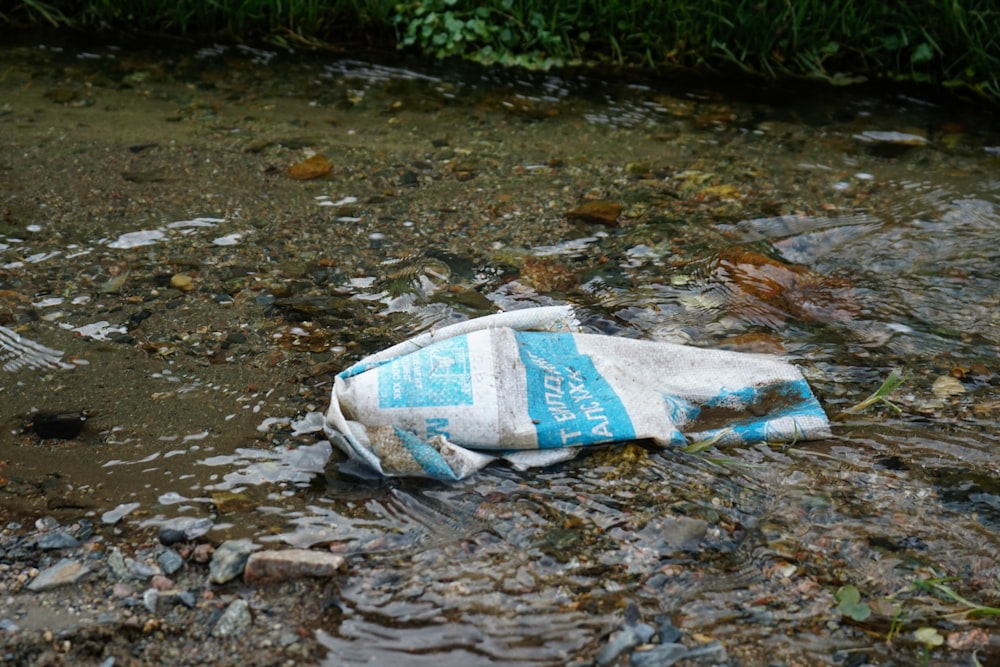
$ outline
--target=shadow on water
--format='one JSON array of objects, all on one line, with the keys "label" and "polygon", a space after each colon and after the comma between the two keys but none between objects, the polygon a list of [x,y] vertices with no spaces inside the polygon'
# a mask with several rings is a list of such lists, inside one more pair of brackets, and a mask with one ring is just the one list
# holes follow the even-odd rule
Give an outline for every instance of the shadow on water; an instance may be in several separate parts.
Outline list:
[{"label": "shadow on water", "polygon": [[[998,160],[1000,137],[981,112],[891,93],[817,92],[789,101],[764,88],[744,95],[639,77],[616,83],[582,71],[542,74],[306,56],[219,45],[186,53],[37,47],[5,48],[0,123],[8,143],[0,227],[0,339],[5,521],[101,515],[125,502],[139,506],[112,530],[139,537],[178,517],[212,520],[211,541],[247,536],[263,545],[329,549],[349,558],[338,594],[312,626],[331,664],[588,664],[633,602],[646,623],[672,621],[689,644],[718,639],[735,662],[843,663],[862,653],[871,664],[906,663],[923,654],[913,630],[936,625],[956,646],[933,651],[929,665],[995,657],[996,623],[914,584],[946,577],[965,600],[997,606],[1000,500],[997,463],[1000,368]],[[902,413],[880,406],[838,426],[831,441],[713,450],[698,457],[636,444],[594,452],[553,468],[520,473],[499,466],[453,486],[407,480],[362,480],[341,473],[328,443],[292,433],[291,419],[325,408],[332,374],[358,358],[423,330],[496,310],[571,302],[590,331],[783,355],[799,364],[831,415],[863,399],[896,367],[909,377],[892,399]],[[81,431],[66,438],[38,438],[43,415],[86,415]],[[873,613],[860,621],[838,607],[837,590],[855,585]],[[586,201],[613,202],[616,213],[603,221],[565,216]],[[299,179],[288,168],[324,155],[317,178]],[[975,628],[992,635],[994,644],[958,643]]]}]

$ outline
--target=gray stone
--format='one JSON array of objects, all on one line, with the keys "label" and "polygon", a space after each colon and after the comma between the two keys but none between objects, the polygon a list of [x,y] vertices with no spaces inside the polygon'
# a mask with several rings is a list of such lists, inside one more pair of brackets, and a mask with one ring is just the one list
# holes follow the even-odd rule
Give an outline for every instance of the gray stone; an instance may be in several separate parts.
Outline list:
[{"label": "gray stone", "polygon": [[656,633],[656,630],[653,626],[646,623],[635,623],[628,626],[637,636],[639,645],[649,642]]},{"label": "gray stone", "polygon": [[674,626],[669,618],[664,618],[660,623],[658,631],[658,636],[660,644],[668,644],[677,642],[682,637],[682,632]]},{"label": "gray stone", "polygon": [[186,541],[185,533],[179,530],[167,527],[161,527],[158,534],[158,538],[161,544],[168,547]]},{"label": "gray stone", "polygon": [[48,550],[72,548],[76,548],[82,545],[80,541],[68,533],[61,531],[57,531],[42,535],[36,540],[36,544],[39,549]]},{"label": "gray stone", "polygon": [[155,614],[159,597],[159,592],[154,588],[148,588],[143,594],[143,604],[151,613]]},{"label": "gray stone", "polygon": [[726,649],[717,639],[708,643],[689,648],[687,651],[686,659],[702,662],[717,664],[728,662],[728,655]]},{"label": "gray stone", "polygon": [[117,579],[124,579],[129,573],[124,556],[118,548],[114,548],[109,552],[106,560],[113,573]]},{"label": "gray stone", "polygon": [[42,571],[27,585],[27,589],[36,592],[48,590],[62,585],[74,583],[90,571],[82,562],[70,559],[63,559],[54,565]]},{"label": "gray stone", "polygon": [[146,580],[161,572],[157,569],[150,565],[131,558],[124,558],[127,571],[132,577],[142,580]]},{"label": "gray stone", "polygon": [[600,667],[604,667],[611,664],[623,653],[628,650],[633,648],[639,644],[639,638],[631,628],[626,627],[611,634],[607,643],[600,649],[595,657],[596,664]]},{"label": "gray stone", "polygon": [[243,633],[250,626],[252,619],[247,602],[241,598],[231,603],[219,618],[212,630],[211,634],[216,637],[226,637],[235,636]]},{"label": "gray stone", "polygon": [[709,526],[706,521],[683,516],[679,516],[672,519],[665,519],[662,526],[661,539],[672,550],[679,550],[696,551],[706,535]]},{"label": "gray stone", "polygon": [[212,520],[204,518],[179,517],[165,522],[159,529],[159,539],[162,545],[168,546],[185,541],[190,541],[207,533],[213,525]]},{"label": "gray stone", "polygon": [[157,556],[157,563],[166,575],[172,575],[181,569],[184,564],[183,558],[173,550],[166,550]]},{"label": "gray stone", "polygon": [[655,646],[647,650],[633,652],[630,657],[630,663],[632,667],[670,667],[680,660],[687,656],[688,650],[683,644],[675,643],[669,643]]},{"label": "gray stone", "polygon": [[243,571],[253,547],[252,543],[248,540],[229,540],[221,544],[215,551],[210,566],[209,580],[217,584],[223,584],[239,576]]},{"label": "gray stone", "polygon": [[305,549],[290,549],[286,550],[262,551],[250,554],[245,567],[244,576],[245,582],[256,584],[277,582],[306,577],[327,577],[332,576],[341,569],[344,563],[344,557],[335,554]]},{"label": "gray stone", "polygon": [[50,531],[60,527],[59,521],[50,516],[46,516],[40,518],[35,521],[35,527],[40,531]]},{"label": "gray stone", "polygon": [[175,605],[179,604],[189,609],[193,609],[197,605],[197,600],[194,594],[189,591],[178,591],[161,595],[161,597],[165,597],[171,604]]}]

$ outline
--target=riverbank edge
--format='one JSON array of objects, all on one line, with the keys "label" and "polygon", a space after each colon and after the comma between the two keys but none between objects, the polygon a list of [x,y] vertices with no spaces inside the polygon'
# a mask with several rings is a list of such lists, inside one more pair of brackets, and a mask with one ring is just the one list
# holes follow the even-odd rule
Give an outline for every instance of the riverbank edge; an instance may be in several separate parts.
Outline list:
[{"label": "riverbank edge", "polygon": [[312,0],[227,0],[211,3],[146,0],[72,2],[68,0],[21,0],[0,17],[0,33],[26,30],[85,33],[92,38],[133,38],[153,34],[161,37],[266,44],[289,48],[348,52],[358,47],[402,50],[432,58],[460,58],[482,63],[541,69],[571,65],[609,65],[712,77],[767,81],[810,81],[839,86],[876,82],[915,84],[952,96],[1000,102],[1000,12],[984,0],[944,4],[926,0],[894,6],[845,0],[753,3],[734,0],[720,13],[717,0],[667,3],[637,0],[596,3],[586,0],[546,3],[539,0],[490,0],[482,4],[455,0],[335,0],[329,3]]}]

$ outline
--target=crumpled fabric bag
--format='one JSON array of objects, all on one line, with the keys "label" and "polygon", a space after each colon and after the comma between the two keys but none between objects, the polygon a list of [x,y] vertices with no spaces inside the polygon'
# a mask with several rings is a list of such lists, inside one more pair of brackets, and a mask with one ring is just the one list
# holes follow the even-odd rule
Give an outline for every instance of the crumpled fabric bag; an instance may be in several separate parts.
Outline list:
[{"label": "crumpled fabric bag", "polygon": [[647,439],[666,447],[714,437],[719,444],[759,442],[790,442],[830,437],[829,421],[797,367],[777,357],[581,333],[570,306],[553,306],[513,311],[471,320],[427,333],[364,359],[337,375],[324,428],[332,441],[352,459],[385,476],[421,476],[454,481],[469,476],[494,460],[505,459],[520,470],[573,458],[582,447]]}]

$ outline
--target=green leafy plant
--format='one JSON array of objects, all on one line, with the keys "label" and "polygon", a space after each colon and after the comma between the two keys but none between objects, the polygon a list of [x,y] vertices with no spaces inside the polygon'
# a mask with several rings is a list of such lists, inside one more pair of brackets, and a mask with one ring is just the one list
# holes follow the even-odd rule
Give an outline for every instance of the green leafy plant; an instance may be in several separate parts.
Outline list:
[{"label": "green leafy plant", "polygon": [[[27,13],[29,17],[36,17],[47,23],[53,27],[67,26],[72,23],[56,4],[40,1],[42,0],[23,0],[22,9]],[[9,21],[4,14],[0,12],[0,18],[4,18]]]},{"label": "green leafy plant", "polygon": [[925,626],[916,629],[913,633],[914,639],[921,643],[923,647],[922,664],[926,665],[929,660],[929,653],[932,649],[942,645],[945,641],[943,636],[933,627]]},{"label": "green leafy plant", "polygon": [[733,431],[733,429],[721,429],[711,437],[690,443],[681,450],[686,453],[693,454],[701,453],[713,447],[727,435]]},{"label": "green leafy plant", "polygon": [[[887,618],[890,624],[884,638],[887,643],[905,637],[905,641],[916,644],[921,652],[918,664],[928,665],[931,651],[945,643],[940,629],[930,624],[937,620],[947,621],[955,616],[1000,616],[1000,608],[980,604],[963,597],[946,583],[954,578],[933,578],[924,580],[915,579],[907,586],[886,597],[878,597],[866,602],[862,600],[862,592],[853,584],[842,585],[834,595],[838,611],[845,617],[859,623],[867,622],[874,627],[880,627]],[[941,600],[961,606],[959,610],[951,611],[941,605]],[[971,656],[972,665],[980,665],[978,658],[974,651]],[[929,601],[921,592],[931,594],[934,599]],[[910,620],[915,622],[907,628]],[[870,620],[873,615],[878,618]]]},{"label": "green leafy plant", "polygon": [[906,616],[903,606],[893,605],[894,611],[891,616],[890,626],[886,636],[886,642],[891,643],[894,638],[898,636],[901,632],[905,622]]},{"label": "green leafy plant", "polygon": [[524,6],[531,3],[516,3],[512,0],[505,0],[489,5],[467,6],[457,0],[417,0],[397,5],[394,22],[399,33],[399,46],[404,47],[416,47],[439,58],[462,57],[485,64],[496,63],[542,69],[567,64],[567,43],[557,31],[557,21],[548,19],[540,9]]},{"label": "green leafy plant", "polygon": [[211,34],[221,30],[238,40],[261,37],[276,42],[324,49],[346,36],[385,39],[395,28],[396,44],[433,55],[539,68],[586,60],[743,73],[767,78],[788,77],[822,80],[837,85],[869,79],[927,82],[1000,100],[1000,10],[994,0],[933,1],[878,3],[843,0],[738,0],[720,4],[719,0],[616,0],[609,2],[574,0],[320,0],[15,0],[0,8],[0,19],[15,25],[85,28],[136,29]]},{"label": "green leafy plant", "polygon": [[947,578],[940,578],[927,580],[915,580],[913,583],[915,587],[935,594],[964,606],[966,609],[957,613],[973,616],[981,616],[1000,615],[1000,608],[983,605],[973,602],[955,592],[955,591],[945,583],[952,580]]},{"label": "green leafy plant", "polygon": [[886,398],[902,385],[905,380],[903,373],[900,369],[894,369],[879,388],[872,394],[857,404],[846,409],[841,412],[834,417],[835,420],[841,420],[851,415],[859,413],[872,406],[880,402],[885,404],[894,411],[898,413],[902,412],[900,408]]},{"label": "green leafy plant", "polygon": [[871,614],[870,606],[861,601],[861,595],[857,587],[852,584],[848,584],[838,589],[834,596],[838,603],[838,610],[845,616],[859,622],[867,619]]}]

